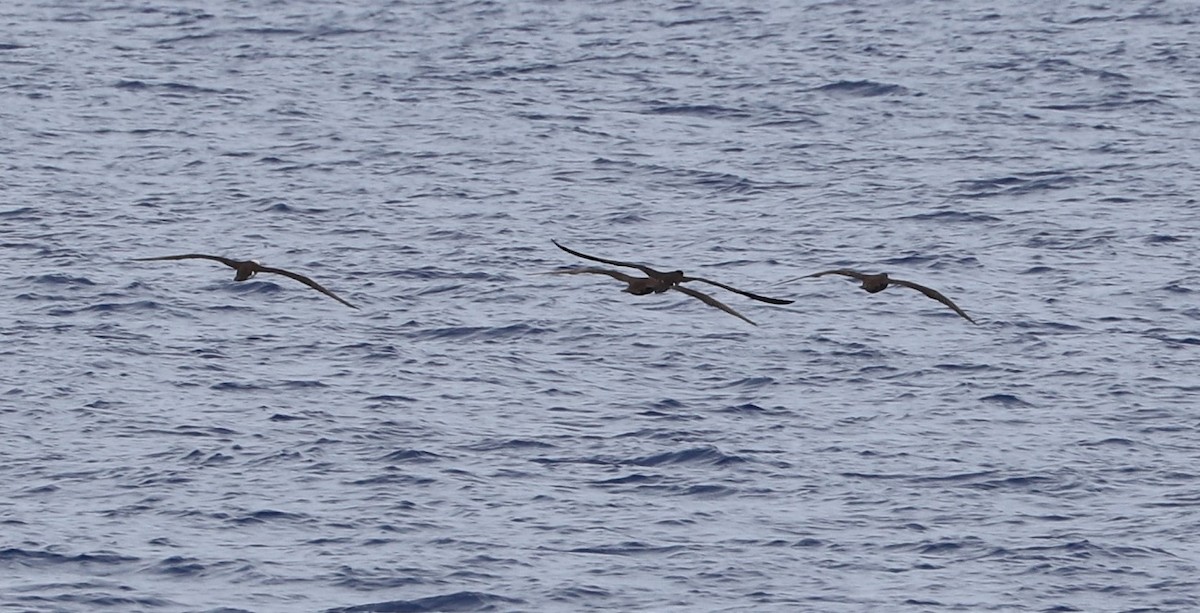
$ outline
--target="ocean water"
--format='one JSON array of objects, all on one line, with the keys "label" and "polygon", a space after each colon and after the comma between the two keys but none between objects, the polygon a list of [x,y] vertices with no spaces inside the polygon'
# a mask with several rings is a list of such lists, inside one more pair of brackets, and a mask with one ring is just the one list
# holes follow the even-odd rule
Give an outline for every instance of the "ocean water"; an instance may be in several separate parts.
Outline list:
[{"label": "ocean water", "polygon": [[[1187,0],[1098,3],[810,1],[471,2],[57,0],[0,6],[0,296],[0,611],[830,611],[1200,611],[1200,242],[1200,5]],[[781,308],[694,283],[757,323],[752,326],[677,292],[632,297],[606,276],[541,274],[586,263],[553,247],[552,239],[584,252],[686,272],[796,302]],[[253,259],[308,275],[359,307],[355,311],[280,275],[233,283],[231,269],[207,260],[132,262],[179,252]],[[977,326],[905,287],[868,295],[845,277],[795,278],[845,266],[935,286],[979,322]]]}]

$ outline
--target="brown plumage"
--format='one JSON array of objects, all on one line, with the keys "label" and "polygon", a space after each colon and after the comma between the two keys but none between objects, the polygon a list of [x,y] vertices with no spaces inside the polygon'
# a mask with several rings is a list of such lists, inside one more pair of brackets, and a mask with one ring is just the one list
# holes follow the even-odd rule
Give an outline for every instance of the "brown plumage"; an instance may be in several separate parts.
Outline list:
[{"label": "brown plumage", "polygon": [[[743,290],[738,289],[725,284],[704,278],[687,276],[680,270],[665,272],[659,271],[643,264],[606,259],[581,253],[560,244],[556,241],[551,241],[558,247],[564,251],[578,257],[611,265],[639,269],[649,277],[663,282],[670,287],[674,287],[686,282],[697,281],[710,284],[748,297],[757,300],[773,304],[792,304],[793,300],[780,299],[767,297]],[[663,289],[658,291],[667,291]]]},{"label": "brown plumage", "polygon": [[693,289],[670,283],[661,279],[650,277],[635,277],[618,271],[593,267],[581,267],[577,268],[552,271],[544,274],[603,274],[628,284],[623,291],[636,295],[645,295],[653,293],[660,293],[670,290],[678,291],[695,298],[710,306],[714,307],[741,319],[753,325],[757,324],[718,300],[708,295]]},{"label": "brown plumage", "polygon": [[952,309],[959,315],[974,324],[978,324],[952,301],[936,290],[913,282],[889,277],[887,273],[868,274],[848,269],[835,269],[807,275],[788,280],[793,281],[800,279],[815,277],[831,274],[841,275],[854,278],[861,282],[861,288],[870,293],[877,293],[884,290],[890,285],[898,285],[914,289],[933,299],[938,301]]},{"label": "brown plumage", "polygon": [[263,266],[254,261],[240,261],[218,256],[199,254],[183,254],[177,255],[142,258],[135,258],[136,261],[178,260],[187,259],[205,259],[217,261],[236,270],[234,281],[243,281],[251,278],[260,273],[270,273],[285,276],[300,282],[328,296],[349,307],[357,309],[358,307],[344,300],[332,292],[306,276],[282,269]]}]

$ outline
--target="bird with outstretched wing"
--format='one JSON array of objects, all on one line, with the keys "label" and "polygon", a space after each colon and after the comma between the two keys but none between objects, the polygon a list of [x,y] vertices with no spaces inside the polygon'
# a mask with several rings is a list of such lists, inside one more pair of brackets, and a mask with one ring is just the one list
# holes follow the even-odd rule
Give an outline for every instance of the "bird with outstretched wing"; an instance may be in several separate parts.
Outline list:
[{"label": "bird with outstretched wing", "polygon": [[723,283],[700,277],[691,277],[678,270],[669,272],[663,272],[639,263],[612,260],[589,255],[580,252],[566,247],[554,240],[553,243],[562,250],[578,257],[611,265],[638,269],[650,277],[662,280],[673,286],[683,283],[694,281],[706,283],[763,302],[780,305],[793,303],[795,301],[768,297],[733,287]]},{"label": "bird with outstretched wing", "polygon": [[328,296],[349,307],[357,309],[358,307],[348,302],[306,276],[283,269],[264,266],[253,260],[241,261],[223,257],[203,254],[183,254],[176,255],[141,258],[134,258],[134,261],[150,261],[196,259],[204,259],[217,261],[236,270],[234,281],[243,281],[251,278],[260,273],[267,273],[285,276],[300,282]]},{"label": "bird with outstretched wing", "polygon": [[752,325],[758,325],[735,310],[716,299],[708,295],[691,288],[670,284],[662,280],[651,277],[637,277],[617,271],[595,267],[581,267],[577,268],[550,271],[544,274],[600,274],[605,275],[628,284],[623,291],[636,295],[644,295],[652,293],[659,293],[670,290],[675,290],[697,299],[709,305],[741,319]]},{"label": "bird with outstretched wing", "polygon": [[851,277],[861,282],[861,288],[870,293],[877,293],[892,285],[898,285],[917,290],[926,296],[947,306],[959,315],[972,323],[977,324],[975,320],[968,315],[957,305],[943,294],[929,287],[905,280],[893,278],[886,273],[870,274],[848,269],[833,269],[790,279],[781,283],[785,283],[801,279],[817,277],[833,274]]}]

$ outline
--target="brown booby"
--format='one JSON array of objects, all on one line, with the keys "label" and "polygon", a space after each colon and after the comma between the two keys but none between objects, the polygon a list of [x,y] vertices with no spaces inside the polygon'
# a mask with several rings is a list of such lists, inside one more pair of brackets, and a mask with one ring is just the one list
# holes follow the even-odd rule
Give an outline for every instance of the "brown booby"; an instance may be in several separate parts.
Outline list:
[{"label": "brown booby", "polygon": [[623,291],[636,295],[645,295],[653,293],[660,293],[670,290],[678,291],[698,299],[707,304],[739,318],[753,325],[757,324],[723,303],[708,295],[693,289],[652,277],[635,277],[618,271],[593,267],[582,267],[578,268],[550,271],[544,274],[603,274],[628,284]]},{"label": "brown booby", "polygon": [[879,293],[891,285],[898,285],[914,289],[933,299],[938,301],[952,309],[959,315],[974,324],[978,324],[953,302],[941,293],[931,288],[909,281],[889,277],[887,273],[869,274],[847,269],[834,269],[794,278],[783,283],[806,278],[818,277],[830,274],[835,274],[850,277],[861,281],[861,288],[870,293]]},{"label": "brown booby", "polygon": [[578,257],[611,265],[633,268],[640,270],[650,278],[662,281],[665,285],[660,289],[652,290],[658,293],[673,288],[678,288],[679,284],[694,281],[706,283],[764,302],[781,305],[793,303],[795,301],[767,297],[738,289],[722,283],[704,278],[687,276],[680,270],[665,272],[659,271],[643,264],[613,260],[588,255],[563,246],[556,241],[552,240],[555,245],[564,251]]},{"label": "brown booby", "polygon": [[234,281],[243,281],[251,278],[260,273],[270,273],[285,276],[300,282],[328,296],[349,307],[357,309],[358,307],[344,300],[332,292],[306,276],[282,269],[264,266],[253,260],[240,261],[213,255],[197,254],[175,255],[133,259],[137,261],[178,260],[187,259],[205,259],[217,261],[236,270]]}]

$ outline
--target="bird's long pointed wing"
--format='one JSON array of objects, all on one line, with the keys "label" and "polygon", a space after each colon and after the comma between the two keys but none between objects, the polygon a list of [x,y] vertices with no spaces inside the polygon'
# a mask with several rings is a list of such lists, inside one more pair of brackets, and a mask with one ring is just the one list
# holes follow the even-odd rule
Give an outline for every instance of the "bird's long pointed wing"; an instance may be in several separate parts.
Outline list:
[{"label": "bird's long pointed wing", "polygon": [[791,304],[795,300],[780,299],[767,297],[743,290],[738,289],[722,283],[704,278],[698,277],[684,277],[684,281],[698,281],[710,284],[747,297],[764,302],[778,305]]},{"label": "bird's long pointed wing", "polygon": [[601,274],[609,276],[617,280],[627,283],[631,283],[638,280],[638,278],[618,271],[594,267],[577,267],[579,268],[563,269],[544,272],[540,274]]},{"label": "bird's long pointed wing", "polygon": [[300,282],[328,296],[349,307],[358,309],[358,307],[344,300],[332,292],[306,276],[282,269],[260,266],[258,270],[263,273],[270,273],[277,274],[291,278]]},{"label": "bird's long pointed wing", "polygon": [[566,252],[581,258],[599,262],[611,265],[638,269],[649,276],[656,277],[661,277],[665,274],[661,272],[642,264],[630,262],[611,260],[585,254],[566,247],[560,244],[555,240],[551,240],[557,247]]},{"label": "bird's long pointed wing", "polygon": [[837,274],[854,278],[862,281],[866,275],[860,272],[848,269],[834,269],[810,274],[792,278],[779,282],[773,285],[778,285],[792,282],[804,279],[818,277],[831,274]]},{"label": "bird's long pointed wing", "polygon": [[972,323],[978,324],[960,308],[948,298],[936,290],[913,282],[893,278],[889,278],[889,284],[905,286],[921,292],[926,296],[942,303],[953,310],[958,314]]},{"label": "bird's long pointed wing", "polygon": [[219,262],[236,269],[241,262],[227,258],[217,256],[201,254],[183,254],[179,255],[163,256],[143,258],[133,258],[134,261],[147,261],[170,260],[197,259],[205,259]]},{"label": "bird's long pointed wing", "polygon": [[835,274],[850,277],[862,281],[869,275],[861,272],[849,269],[834,269],[806,275],[799,278],[807,278],[818,277],[831,274]]},{"label": "bird's long pointed wing", "polygon": [[700,300],[710,306],[714,307],[743,320],[752,325],[757,325],[757,324],[718,300],[708,295],[693,289],[679,285],[675,285],[670,288],[681,292]]}]

